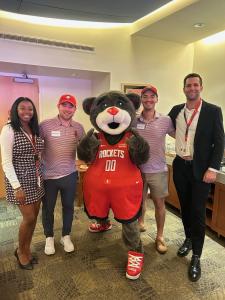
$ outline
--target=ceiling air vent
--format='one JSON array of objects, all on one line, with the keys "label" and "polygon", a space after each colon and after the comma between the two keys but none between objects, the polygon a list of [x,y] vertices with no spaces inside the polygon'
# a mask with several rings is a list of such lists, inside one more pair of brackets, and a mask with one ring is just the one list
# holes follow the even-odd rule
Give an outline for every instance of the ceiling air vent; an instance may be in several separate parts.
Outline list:
[{"label": "ceiling air vent", "polygon": [[79,51],[93,53],[95,52],[95,48],[91,46],[82,45],[78,44],[70,43],[61,41],[42,39],[44,38],[37,38],[33,37],[23,36],[12,34],[0,33],[0,39],[17,41],[20,42],[30,43],[43,46],[53,47],[66,49]]}]

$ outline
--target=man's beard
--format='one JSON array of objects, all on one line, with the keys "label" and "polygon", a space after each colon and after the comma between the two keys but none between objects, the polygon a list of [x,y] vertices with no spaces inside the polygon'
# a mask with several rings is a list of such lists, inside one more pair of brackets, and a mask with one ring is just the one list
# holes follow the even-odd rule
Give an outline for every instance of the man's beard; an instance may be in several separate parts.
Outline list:
[{"label": "man's beard", "polygon": [[186,95],[186,99],[190,101],[194,101],[198,99],[199,99],[200,95],[200,93],[199,93],[197,94],[196,94],[193,96]]}]

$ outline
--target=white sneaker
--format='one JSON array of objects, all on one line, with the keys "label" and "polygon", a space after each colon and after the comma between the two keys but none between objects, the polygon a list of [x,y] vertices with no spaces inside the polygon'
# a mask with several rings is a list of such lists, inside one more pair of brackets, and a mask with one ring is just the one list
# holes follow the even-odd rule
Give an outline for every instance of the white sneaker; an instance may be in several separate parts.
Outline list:
[{"label": "white sneaker", "polygon": [[60,242],[64,247],[64,251],[67,252],[73,252],[74,250],[74,246],[70,238],[70,235],[65,235],[67,236],[62,237],[60,241]]},{"label": "white sneaker", "polygon": [[55,237],[47,237],[46,240],[44,252],[47,255],[51,255],[55,254],[54,238]]}]

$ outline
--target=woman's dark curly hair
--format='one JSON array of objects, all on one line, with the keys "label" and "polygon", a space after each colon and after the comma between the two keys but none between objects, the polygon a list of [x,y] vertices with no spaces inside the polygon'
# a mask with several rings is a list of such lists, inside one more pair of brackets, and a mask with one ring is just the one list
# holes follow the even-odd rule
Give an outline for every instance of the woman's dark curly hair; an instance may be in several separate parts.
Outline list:
[{"label": "woman's dark curly hair", "polygon": [[26,101],[31,103],[33,108],[33,116],[30,121],[29,124],[31,130],[33,135],[35,135],[39,136],[39,129],[37,112],[34,104],[31,99],[30,99],[26,97],[20,97],[16,99],[11,108],[10,113],[10,123],[12,127],[15,131],[20,131],[21,129],[21,123],[18,114],[18,106],[22,101]]}]

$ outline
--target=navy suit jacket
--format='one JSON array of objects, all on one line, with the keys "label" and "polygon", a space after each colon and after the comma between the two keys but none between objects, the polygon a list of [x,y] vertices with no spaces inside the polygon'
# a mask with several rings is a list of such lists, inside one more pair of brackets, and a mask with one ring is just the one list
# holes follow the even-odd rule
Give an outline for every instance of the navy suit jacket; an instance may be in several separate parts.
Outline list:
[{"label": "navy suit jacket", "polygon": [[[224,137],[223,118],[221,108],[217,106],[207,102],[203,101],[197,125],[194,141],[194,146],[193,169],[194,177],[199,180],[202,180],[205,172],[209,167],[219,170],[221,162],[223,157],[224,149]],[[185,104],[181,104],[173,107],[169,113],[170,118],[171,117],[174,126],[176,129],[176,119],[180,111],[181,111]]]}]

